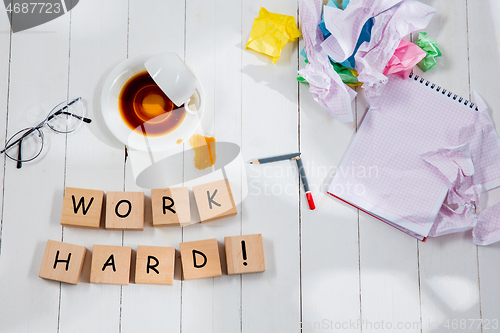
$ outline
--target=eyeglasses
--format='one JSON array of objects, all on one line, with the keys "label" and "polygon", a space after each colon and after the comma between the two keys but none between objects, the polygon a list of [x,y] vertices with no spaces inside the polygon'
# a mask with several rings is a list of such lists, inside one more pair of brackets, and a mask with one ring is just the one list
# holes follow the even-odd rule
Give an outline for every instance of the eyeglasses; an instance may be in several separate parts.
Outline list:
[{"label": "eyeglasses", "polygon": [[40,155],[44,146],[44,136],[41,129],[46,125],[55,132],[65,134],[73,132],[83,123],[91,123],[91,119],[84,117],[85,110],[80,96],[75,99],[65,101],[57,105],[52,109],[44,120],[35,127],[29,127],[21,130],[16,133],[7,140],[5,147],[0,153],[5,153],[7,157],[17,162],[17,169],[21,168],[23,162],[32,161]]}]

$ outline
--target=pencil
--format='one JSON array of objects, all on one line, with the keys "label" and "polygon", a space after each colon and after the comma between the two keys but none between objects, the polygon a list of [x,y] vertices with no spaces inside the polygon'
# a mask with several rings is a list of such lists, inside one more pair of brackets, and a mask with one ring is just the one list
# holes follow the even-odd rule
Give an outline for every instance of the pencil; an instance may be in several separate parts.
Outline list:
[{"label": "pencil", "polygon": [[302,153],[291,153],[293,154],[289,154],[272,157],[259,159],[255,160],[250,162],[250,164],[261,164],[279,161],[286,160],[287,160],[298,157]]}]

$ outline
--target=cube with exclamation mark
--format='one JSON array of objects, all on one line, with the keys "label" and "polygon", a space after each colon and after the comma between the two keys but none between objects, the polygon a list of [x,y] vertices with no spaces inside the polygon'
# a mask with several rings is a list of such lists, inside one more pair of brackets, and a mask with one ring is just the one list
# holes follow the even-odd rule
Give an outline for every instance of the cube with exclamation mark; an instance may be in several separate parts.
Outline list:
[{"label": "cube with exclamation mark", "polygon": [[246,235],[226,237],[224,238],[227,266],[227,275],[260,272],[265,271],[265,265],[263,245],[261,234],[255,234],[251,235]]}]

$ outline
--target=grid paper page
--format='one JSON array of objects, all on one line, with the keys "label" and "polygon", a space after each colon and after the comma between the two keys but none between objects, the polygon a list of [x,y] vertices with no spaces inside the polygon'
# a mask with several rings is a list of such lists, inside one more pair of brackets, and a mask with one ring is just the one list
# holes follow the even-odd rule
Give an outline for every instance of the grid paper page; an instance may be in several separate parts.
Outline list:
[{"label": "grid paper page", "polygon": [[[420,155],[446,147],[458,146],[469,142],[474,165],[479,156],[486,158],[500,152],[496,133],[485,143],[474,129],[480,120],[481,113],[448,96],[448,92],[442,89],[438,90],[413,79],[406,79],[391,75],[390,79],[377,103],[370,109],[343,160],[329,189],[330,194],[373,214],[389,223],[426,238],[448,191],[449,182],[443,173],[425,161]],[[485,168],[476,168],[475,175],[483,184],[500,175],[500,168],[489,165]]]}]

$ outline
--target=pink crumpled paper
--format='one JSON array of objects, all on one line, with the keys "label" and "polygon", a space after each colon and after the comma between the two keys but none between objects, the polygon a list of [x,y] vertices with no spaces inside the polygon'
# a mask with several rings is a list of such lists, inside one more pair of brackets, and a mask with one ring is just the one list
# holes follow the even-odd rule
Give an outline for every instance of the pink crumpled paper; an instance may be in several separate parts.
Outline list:
[{"label": "pink crumpled paper", "polygon": [[412,70],[414,66],[418,64],[427,54],[425,51],[423,51],[420,47],[413,43],[405,40],[401,40],[393,55],[387,64],[385,68],[383,73],[384,75],[397,74],[403,77],[408,77]]}]

